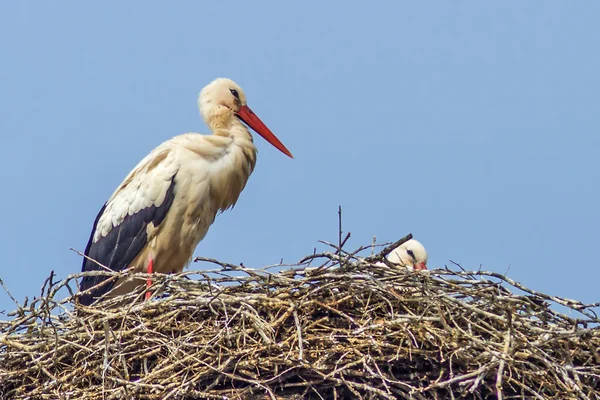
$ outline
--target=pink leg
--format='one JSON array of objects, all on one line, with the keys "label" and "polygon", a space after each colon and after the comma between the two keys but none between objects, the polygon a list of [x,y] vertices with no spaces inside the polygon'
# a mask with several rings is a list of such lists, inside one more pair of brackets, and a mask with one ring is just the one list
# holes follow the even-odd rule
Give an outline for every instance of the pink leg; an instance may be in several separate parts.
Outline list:
[{"label": "pink leg", "polygon": [[[150,259],[148,263],[147,270],[148,275],[153,273],[153,259]],[[152,284],[152,279],[150,278],[148,278],[146,283],[147,285],[147,289],[149,289]],[[151,296],[151,292],[149,291],[148,290],[145,294],[145,300],[149,300]]]}]

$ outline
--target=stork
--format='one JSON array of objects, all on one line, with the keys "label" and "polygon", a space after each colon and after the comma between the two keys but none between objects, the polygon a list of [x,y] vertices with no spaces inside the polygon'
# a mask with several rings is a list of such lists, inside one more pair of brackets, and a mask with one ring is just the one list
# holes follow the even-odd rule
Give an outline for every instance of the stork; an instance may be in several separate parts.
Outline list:
[{"label": "stork", "polygon": [[410,239],[401,245],[397,247],[391,252],[388,254],[387,258],[390,262],[404,266],[409,270],[427,270],[426,263],[427,265],[428,256],[424,247],[421,243],[414,239]]},{"label": "stork", "polygon": [[[195,247],[203,239],[218,213],[234,207],[255,166],[257,151],[247,125],[287,156],[294,157],[248,106],[243,90],[230,79],[218,78],[202,89],[198,99],[199,111],[213,135],[189,133],[176,136],[155,148],[131,171],[100,210],[95,220],[85,252],[81,271],[97,271],[107,267],[114,271],[129,269],[135,272],[179,273],[190,262]],[[86,276],[81,280],[80,291],[95,288],[80,296],[80,303],[88,306],[111,290],[111,296],[127,293],[139,286],[140,282],[121,280],[97,286],[109,278],[105,276]]]}]

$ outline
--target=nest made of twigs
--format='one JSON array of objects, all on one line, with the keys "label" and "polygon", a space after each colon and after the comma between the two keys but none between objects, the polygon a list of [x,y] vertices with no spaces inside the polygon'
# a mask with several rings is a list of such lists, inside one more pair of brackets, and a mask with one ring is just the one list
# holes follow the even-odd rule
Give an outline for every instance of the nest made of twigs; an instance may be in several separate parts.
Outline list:
[{"label": "nest made of twigs", "polygon": [[[187,272],[175,275],[155,275],[152,300],[145,302],[141,291],[92,307],[72,306],[75,296],[60,300],[57,292],[70,286],[73,293],[79,273],[57,283],[47,280],[42,296],[14,311],[10,321],[0,321],[0,397],[4,399],[256,399],[373,399],[532,398],[543,399],[600,399],[600,329],[591,305],[537,293],[497,273],[443,269],[410,273],[401,267],[380,263],[384,256],[361,257],[359,252],[339,251],[312,255],[288,269],[276,266],[258,270],[202,259],[219,265],[219,269]],[[551,308],[552,302],[576,311],[577,318],[563,315]]]}]

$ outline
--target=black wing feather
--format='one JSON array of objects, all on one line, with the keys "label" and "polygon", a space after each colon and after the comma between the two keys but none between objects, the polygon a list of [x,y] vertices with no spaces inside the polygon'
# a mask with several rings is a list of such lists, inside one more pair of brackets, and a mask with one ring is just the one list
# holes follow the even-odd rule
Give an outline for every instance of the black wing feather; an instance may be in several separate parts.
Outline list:
[{"label": "black wing feather", "polygon": [[[97,224],[105,209],[106,203],[102,208],[96,218],[85,252],[86,256],[115,271],[123,270],[134,260],[147,243],[147,225],[152,222],[154,226],[158,226],[164,219],[172,204],[175,194],[175,175],[173,177],[162,204],[157,207],[153,205],[143,209],[132,215],[127,215],[121,223],[110,231],[106,236],[101,238],[94,244],[93,239]],[[110,290],[114,284],[114,280],[94,290],[90,293],[81,296],[79,300],[81,304],[89,305]],[[98,276],[94,277],[83,277],[79,290],[83,291],[97,285],[106,280],[108,276]],[[82,266],[82,272],[103,270],[96,262],[84,258]]]}]

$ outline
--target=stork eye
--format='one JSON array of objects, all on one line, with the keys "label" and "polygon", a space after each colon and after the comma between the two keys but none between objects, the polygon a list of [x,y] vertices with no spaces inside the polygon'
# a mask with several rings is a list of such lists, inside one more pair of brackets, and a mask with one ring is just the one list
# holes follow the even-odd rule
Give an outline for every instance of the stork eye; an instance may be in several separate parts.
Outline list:
[{"label": "stork eye", "polygon": [[238,91],[234,89],[230,89],[231,94],[237,99],[239,100],[239,95]]},{"label": "stork eye", "polygon": [[416,261],[416,258],[413,251],[409,249],[408,251],[407,249],[407,254],[414,260]]}]

